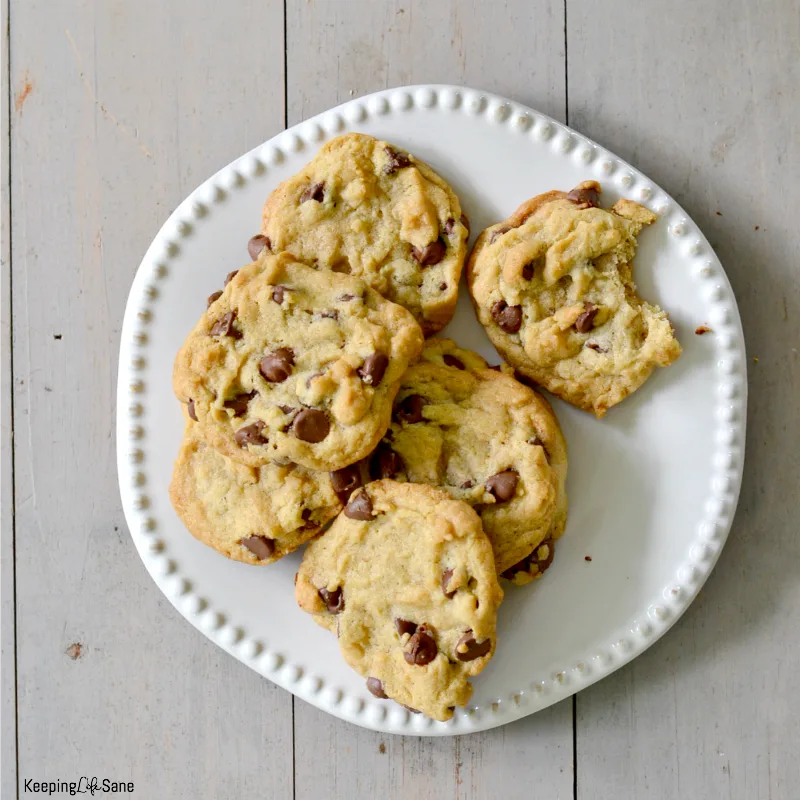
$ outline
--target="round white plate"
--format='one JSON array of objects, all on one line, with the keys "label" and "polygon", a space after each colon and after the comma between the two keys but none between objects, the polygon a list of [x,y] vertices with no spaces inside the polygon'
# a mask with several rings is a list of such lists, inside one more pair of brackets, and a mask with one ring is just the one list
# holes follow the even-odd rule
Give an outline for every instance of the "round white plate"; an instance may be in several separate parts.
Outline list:
[{"label": "round white plate", "polygon": [[[462,87],[420,86],[388,90],[346,103],[286,131],[221,170],[190,195],[170,217],[147,252],[133,282],[123,324],[118,387],[118,471],[124,510],[135,545],[159,588],[191,623],[236,658],[297,696],[342,719],[383,732],[443,735],[473,732],[504,724],[559,701],[619,668],[657,640],[686,609],[711,571],[727,536],[737,502],[744,457],[746,394],[746,359],[739,315],[727,277],[702,233],[675,201],[645,176],[603,148],[553,120],[507,99]],[[296,607],[292,588],[299,552],[263,569],[233,562],[200,544],[186,531],[171,508],[167,488],[183,429],[182,413],[171,391],[172,358],[228,272],[248,262],[246,241],[259,230],[261,206],[272,188],[306,164],[328,137],[355,129],[391,141],[426,161],[453,186],[471,220],[473,233],[506,217],[524,199],[553,188],[568,190],[585,178],[600,180],[606,206],[622,196],[644,203],[661,216],[641,237],[634,273],[642,295],[668,309],[685,352],[674,365],[656,372],[646,385],[600,421],[557,400],[553,403],[568,442],[570,516],[553,565],[541,581],[524,588],[509,587],[500,611],[497,655],[475,682],[473,699],[449,723],[438,723],[368,694],[363,679],[343,663],[336,640]],[[477,323],[463,285],[456,317],[444,333],[496,363],[499,359]],[[707,323],[714,333],[695,335],[695,327]]]}]

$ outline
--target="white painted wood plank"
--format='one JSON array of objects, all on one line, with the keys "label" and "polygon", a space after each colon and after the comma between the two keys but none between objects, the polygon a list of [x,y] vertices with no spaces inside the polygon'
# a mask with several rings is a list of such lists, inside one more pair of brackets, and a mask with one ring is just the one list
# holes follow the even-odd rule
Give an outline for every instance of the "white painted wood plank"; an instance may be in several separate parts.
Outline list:
[{"label": "white painted wood plank", "polygon": [[296,768],[296,790],[298,798],[324,797],[333,799],[370,798],[433,800],[444,798],[523,800],[567,800],[573,798],[571,701],[566,701],[527,718],[489,732],[460,737],[432,738],[397,736],[376,733],[341,722],[299,700],[295,704]]},{"label": "white painted wood plank", "polygon": [[504,94],[563,121],[565,112],[563,5],[542,0],[507,0],[490,3],[478,0],[287,0],[288,98],[289,125],[357,96],[393,86],[420,83],[459,83]]},{"label": "white painted wood plank", "polygon": [[732,534],[713,576],[686,617],[661,642],[621,672],[578,696],[577,758],[578,796],[582,800],[691,797],[794,800],[800,785],[800,700],[795,681],[800,655],[800,603],[798,515],[800,416],[800,294],[796,215],[800,200],[797,172],[800,161],[800,13],[791,0],[756,5],[746,2],[614,2],[568,4],[569,122],[634,163],[675,195],[706,232],[727,270],[740,304],[749,354],[749,429],[744,487]]},{"label": "white painted wood plank", "polygon": [[[563,120],[564,114],[563,8],[542,1],[518,0],[490,5],[478,2],[402,0],[375,3],[370,0],[289,0],[287,7],[287,100],[290,125],[352,97],[394,85],[434,82],[466,84],[506,94]],[[572,706],[570,700],[534,717],[495,731],[463,738],[425,739],[379,735],[341,722],[298,700],[295,704],[296,797],[463,798],[529,798],[533,789],[543,799],[572,797]]]},{"label": "white painted wood plank", "polygon": [[0,56],[0,101],[2,108],[0,115],[0,147],[2,167],[0,178],[0,337],[0,796],[9,798],[16,797],[16,725],[14,568],[12,454],[13,440],[11,407],[12,387],[11,352],[11,308],[10,299],[11,277],[10,254],[10,217],[9,128],[11,102],[8,80],[8,6],[4,1],[0,6],[0,28],[3,38],[2,52]]},{"label": "white painted wood plank", "polygon": [[281,2],[192,0],[128,2],[124,0],[12,0],[12,84],[15,90],[29,80],[33,90],[13,117],[13,230],[18,629],[20,777],[71,779],[83,775],[134,781],[138,798],[292,797],[292,697],[223,653],[179,617],[149,579],[127,535],[118,497],[113,433],[118,339],[124,304],[134,271],[148,244],[173,207],[203,178],[283,127],[283,19]]}]

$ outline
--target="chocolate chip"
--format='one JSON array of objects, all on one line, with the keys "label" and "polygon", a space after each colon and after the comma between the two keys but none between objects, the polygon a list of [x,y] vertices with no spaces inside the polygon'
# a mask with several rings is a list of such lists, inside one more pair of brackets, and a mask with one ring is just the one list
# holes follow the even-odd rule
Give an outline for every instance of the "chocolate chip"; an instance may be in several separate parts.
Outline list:
[{"label": "chocolate chip", "polygon": [[340,588],[330,591],[324,588],[317,590],[320,597],[326,605],[329,612],[333,614],[339,614],[344,610],[345,606],[342,589]]},{"label": "chocolate chip", "polygon": [[358,373],[365,384],[376,387],[380,384],[384,376],[389,363],[389,357],[382,353],[373,353],[366,358],[362,366],[358,369]]},{"label": "chocolate chip", "polygon": [[265,424],[263,421],[259,420],[251,424],[241,428],[234,433],[234,439],[237,445],[242,448],[248,445],[261,445],[266,444],[268,440],[262,434]]},{"label": "chocolate chip", "polygon": [[359,464],[355,464],[329,473],[332,487],[342,503],[347,503],[353,490],[362,485]]},{"label": "chocolate chip", "polygon": [[450,354],[443,354],[443,360],[446,365],[462,370],[465,370],[465,365],[461,360],[454,356]]},{"label": "chocolate chip", "polygon": [[529,262],[523,266],[522,271],[522,275],[523,279],[529,281],[533,278],[534,270],[533,262]]},{"label": "chocolate chip", "polygon": [[456,646],[456,655],[457,659],[463,662],[472,661],[489,653],[491,649],[491,639],[487,639],[479,643],[475,639],[473,632],[469,629],[459,640]]},{"label": "chocolate chip", "polygon": [[279,405],[278,407],[284,414],[288,414],[292,413],[295,409],[294,410],[291,406],[285,405]]},{"label": "chocolate chip", "polygon": [[393,174],[400,169],[410,166],[412,163],[407,154],[397,151],[392,148],[387,146],[385,150],[389,160],[383,171],[387,175]]},{"label": "chocolate chip", "polygon": [[359,298],[355,294],[347,293],[340,296],[338,300],[345,302],[349,302]]},{"label": "chocolate chip", "polygon": [[455,220],[451,217],[446,220],[446,221],[443,227],[443,230],[446,235],[451,235],[453,231],[455,224]]},{"label": "chocolate chip", "polygon": [[344,510],[345,517],[360,521],[368,521],[374,518],[372,502],[366,491],[361,491],[350,499]]},{"label": "chocolate chip", "polygon": [[486,490],[492,494],[498,501],[502,502],[508,500],[514,496],[518,481],[518,473],[514,470],[505,470],[494,475],[487,480],[485,484]]},{"label": "chocolate chip", "polygon": [[404,656],[407,663],[418,666],[425,666],[434,660],[438,653],[438,647],[435,641],[424,628],[424,626],[420,626],[417,630],[410,638],[404,651]]},{"label": "chocolate chip", "polygon": [[286,287],[279,285],[272,287],[271,296],[271,300],[281,305],[288,291],[289,291]]},{"label": "chocolate chip", "polygon": [[414,259],[423,267],[431,266],[439,263],[444,257],[446,253],[446,245],[441,239],[437,239],[420,250],[413,246],[411,248]]},{"label": "chocolate chip", "polygon": [[463,212],[460,217],[461,224],[466,228],[468,236],[471,229],[469,217]]},{"label": "chocolate chip", "polygon": [[408,424],[418,423],[423,420],[422,409],[427,404],[427,400],[419,395],[409,395],[401,401],[395,412],[395,416],[398,421]]},{"label": "chocolate chip", "polygon": [[588,348],[593,350],[599,353],[606,353],[609,351],[602,347],[596,342],[589,342],[584,345]]},{"label": "chocolate chip", "polygon": [[220,289],[208,296],[207,301],[207,307],[209,307],[221,297],[223,293]]},{"label": "chocolate chip", "polygon": [[260,535],[252,535],[241,540],[241,544],[245,547],[258,558],[262,560],[266,559],[272,556],[275,550],[275,544],[274,540],[268,538]]},{"label": "chocolate chip", "polygon": [[520,305],[510,306],[503,300],[496,301],[491,309],[491,315],[499,327],[507,333],[515,333],[519,331],[522,321],[522,310]]},{"label": "chocolate chip", "polygon": [[334,309],[330,310],[327,310],[320,312],[320,316],[323,318],[335,319],[334,320],[338,319],[338,311]]},{"label": "chocolate chip", "polygon": [[313,200],[317,202],[322,203],[324,199],[324,182],[311,184],[304,190],[300,197],[300,203],[304,203],[310,200]]},{"label": "chocolate chip", "polygon": [[263,357],[259,363],[259,371],[266,381],[273,383],[280,383],[284,381],[291,375],[294,362],[294,356],[293,351],[289,348],[280,348]]},{"label": "chocolate chip", "polygon": [[494,243],[496,240],[498,238],[509,231],[512,230],[512,226],[504,225],[492,232],[490,239],[490,244]]},{"label": "chocolate chip", "polygon": [[381,443],[374,452],[370,461],[370,473],[373,479],[380,479],[393,478],[404,470],[404,464],[401,458],[389,445]]},{"label": "chocolate chip", "polygon": [[[551,565],[554,558],[555,549],[553,540],[549,538],[539,544],[529,558],[530,563],[538,567],[539,572],[543,572]],[[540,557],[540,548],[547,547],[547,554]]]},{"label": "chocolate chip", "polygon": [[252,236],[247,245],[248,253],[253,261],[257,260],[261,252],[265,249],[271,249],[271,243],[269,238],[261,234]]},{"label": "chocolate chip", "polygon": [[394,618],[395,626],[399,636],[401,637],[405,634],[414,634],[418,627],[416,623],[398,618]]},{"label": "chocolate chip", "polygon": [[468,480],[464,482],[460,485],[461,490],[462,489],[469,489],[474,487],[474,483],[472,480]]},{"label": "chocolate chip", "polygon": [[441,585],[443,593],[449,600],[456,594],[456,590],[448,591],[448,585],[450,580],[453,575],[454,571],[452,569],[448,569],[443,572],[441,579]]},{"label": "chocolate chip", "polygon": [[195,405],[193,399],[189,399],[187,406],[187,412],[190,418],[195,421],[198,421],[198,418],[196,414]]},{"label": "chocolate chip", "polygon": [[234,411],[234,417],[241,417],[247,410],[249,402],[258,394],[254,389],[252,392],[240,394],[231,399],[224,402],[224,408]]},{"label": "chocolate chip", "polygon": [[309,443],[318,443],[325,439],[330,430],[330,422],[325,412],[317,409],[302,409],[293,420],[292,431],[296,438]]},{"label": "chocolate chip", "polygon": [[232,271],[227,274],[225,279],[224,282],[224,286],[227,286],[233,278],[237,275],[239,270],[238,269]]},{"label": "chocolate chip", "polygon": [[[548,538],[539,544],[532,553],[503,572],[502,576],[509,579],[514,577],[519,571],[529,571],[533,572],[533,566],[539,574],[547,570],[551,564],[554,558],[554,543],[552,539]],[[540,558],[540,549],[545,547],[547,548],[547,554]]]},{"label": "chocolate chip", "polygon": [[388,697],[384,690],[382,682],[378,679],[373,677],[368,677],[366,684],[371,694],[380,699],[387,699]]},{"label": "chocolate chip", "polygon": [[577,204],[585,208],[594,207],[599,207],[599,194],[596,189],[585,187],[576,187],[567,194],[567,200]]},{"label": "chocolate chip", "polygon": [[233,326],[237,316],[237,311],[230,311],[216,321],[210,329],[210,335],[215,336],[227,336],[238,340],[243,335]]},{"label": "chocolate chip", "polygon": [[446,282],[442,282],[441,284],[440,282],[439,289],[440,291],[444,291],[447,289],[447,285],[448,286]]},{"label": "chocolate chip", "polygon": [[588,333],[594,328],[594,320],[598,312],[597,307],[590,303],[584,303],[584,311],[579,315],[574,324],[576,329],[580,333]]}]

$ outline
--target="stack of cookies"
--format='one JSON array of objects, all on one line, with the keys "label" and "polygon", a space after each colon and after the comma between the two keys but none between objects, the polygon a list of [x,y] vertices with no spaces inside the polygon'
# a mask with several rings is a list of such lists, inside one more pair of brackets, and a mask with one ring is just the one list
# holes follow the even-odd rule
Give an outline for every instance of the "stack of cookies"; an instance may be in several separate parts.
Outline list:
[{"label": "stack of cookies", "polygon": [[503,595],[500,579],[524,586],[547,570],[566,523],[566,445],[552,408],[528,381],[599,417],[681,353],[665,313],[636,296],[631,267],[638,232],[656,217],[638,204],[622,200],[609,210],[599,208],[599,185],[588,181],[569,193],[551,192],[528,201],[507,220],[481,232],[469,257],[466,275],[478,318],[507,363],[494,366],[448,339],[432,338],[454,314],[470,226],[454,191],[430,167],[393,145],[352,133],[329,142],[306,168],[277,188],[264,205],[262,231],[248,243],[252,262],[228,276],[178,353],[174,371],[174,391],[185,407],[186,431],[169,489],[174,507],[193,536],[230,558],[257,566],[273,562],[308,542],[296,579],[296,601],[321,625],[336,633],[343,656],[366,680],[370,692],[442,721],[470,699],[470,678],[486,667],[496,648],[496,618]]}]

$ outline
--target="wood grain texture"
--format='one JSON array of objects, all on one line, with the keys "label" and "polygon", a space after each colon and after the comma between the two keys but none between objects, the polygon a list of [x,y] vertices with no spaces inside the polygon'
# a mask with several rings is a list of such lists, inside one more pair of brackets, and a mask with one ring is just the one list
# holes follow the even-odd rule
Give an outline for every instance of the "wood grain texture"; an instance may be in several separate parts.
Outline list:
[{"label": "wood grain texture", "polygon": [[800,200],[797,172],[800,161],[800,13],[791,1],[755,6],[744,1],[703,3],[678,0],[667,7],[653,0],[632,4],[616,0],[602,4],[568,3],[569,122],[636,165],[675,196],[706,233],[726,268],[739,302],[749,354],[749,423],[744,485],[733,530],[715,572],[684,619],[665,638],[624,670],[577,696],[577,796],[583,800],[692,797],[787,800],[797,797],[800,784],[800,699],[795,684],[800,652],[797,621],[800,610],[800,547],[797,490],[800,485],[800,352],[800,277],[795,216]]},{"label": "wood grain texture", "polygon": [[[287,101],[289,125],[356,96],[395,85],[432,82],[466,84],[504,93],[563,120],[565,116],[563,7],[540,1],[514,0],[489,7],[486,3],[349,0],[289,0],[287,7]],[[569,700],[543,713],[503,728],[463,738],[426,740],[413,737],[388,737],[343,723],[298,700],[295,704],[295,776],[297,797],[366,798],[528,798],[536,787],[536,796],[544,800],[572,797],[572,704]]]},{"label": "wood grain texture", "polygon": [[394,86],[419,83],[447,83],[462,84],[504,94],[563,121],[565,110],[563,5],[545,0],[508,0],[492,4],[476,0],[287,0],[287,106],[290,125],[359,95]]},{"label": "wood grain texture", "polygon": [[571,700],[566,701],[517,722],[483,733],[447,738],[427,738],[385,735],[352,726],[298,700],[295,704],[296,798],[385,798],[389,800],[438,800],[442,798],[526,800],[532,797],[543,800],[566,800],[573,797]]},{"label": "wood grain texture", "polygon": [[0,189],[0,302],[0,766],[0,796],[11,798],[16,795],[16,709],[14,545],[13,514],[13,454],[11,331],[10,201],[10,169],[9,130],[12,99],[8,81],[9,54],[8,41],[8,5],[4,1],[0,6],[0,30],[3,36],[3,45],[0,57],[0,140],[2,171]]},{"label": "wood grain texture", "polygon": [[[171,210],[191,189],[225,163],[283,128],[283,18],[281,2],[210,3],[109,0],[12,0],[12,89],[18,99],[13,114],[13,265],[20,779],[76,779],[82,775],[134,781],[138,798],[292,797],[292,698],[218,649],[178,615],[149,579],[127,533],[118,496],[113,431],[119,329],[132,277],[145,249]],[[259,46],[242,46],[256,29]]]}]

